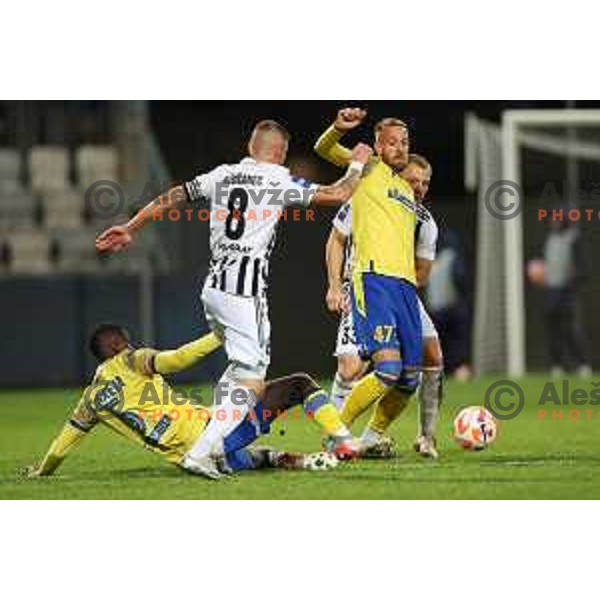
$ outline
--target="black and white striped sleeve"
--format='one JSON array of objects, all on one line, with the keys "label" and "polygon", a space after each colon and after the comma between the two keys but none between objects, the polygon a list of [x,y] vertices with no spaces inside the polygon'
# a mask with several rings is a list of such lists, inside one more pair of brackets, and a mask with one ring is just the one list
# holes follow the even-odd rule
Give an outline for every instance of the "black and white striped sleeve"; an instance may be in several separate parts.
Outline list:
[{"label": "black and white striped sleeve", "polygon": [[208,201],[214,198],[218,177],[218,167],[207,173],[201,174],[184,184],[186,191],[191,202],[195,202]]},{"label": "black and white striped sleeve", "polygon": [[348,237],[351,235],[352,229],[352,220],[351,201],[348,201],[340,207],[336,215],[333,220],[332,224],[334,228],[340,232],[343,236]]}]

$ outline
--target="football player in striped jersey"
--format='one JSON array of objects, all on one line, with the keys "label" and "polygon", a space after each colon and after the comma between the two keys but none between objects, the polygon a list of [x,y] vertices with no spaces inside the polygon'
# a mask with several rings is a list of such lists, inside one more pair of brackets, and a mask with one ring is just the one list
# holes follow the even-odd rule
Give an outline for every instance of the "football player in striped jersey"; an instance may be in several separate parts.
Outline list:
[{"label": "football player in striped jersey", "polygon": [[[152,201],[125,225],[112,227],[97,237],[96,248],[100,251],[121,251],[130,244],[136,232],[150,222],[157,211],[168,211],[187,202],[207,202],[210,210],[210,270],[203,287],[202,298],[205,314],[211,328],[223,342],[229,363],[221,381],[245,388],[256,397],[262,392],[270,358],[270,326],[266,293],[268,284],[270,255],[273,249],[277,224],[286,208],[303,208],[313,205],[338,205],[348,199],[358,184],[364,165],[370,159],[371,149],[362,143],[353,150],[346,174],[333,185],[322,186],[292,176],[284,164],[288,150],[289,134],[278,122],[268,120],[257,123],[248,144],[249,156],[235,164],[222,165],[170,190],[162,197]],[[211,421],[204,436],[187,453],[186,460],[192,464],[211,453],[212,449],[236,425],[227,419],[221,422]],[[354,451],[352,437],[346,427],[341,427],[332,438],[340,456],[352,457]]]}]

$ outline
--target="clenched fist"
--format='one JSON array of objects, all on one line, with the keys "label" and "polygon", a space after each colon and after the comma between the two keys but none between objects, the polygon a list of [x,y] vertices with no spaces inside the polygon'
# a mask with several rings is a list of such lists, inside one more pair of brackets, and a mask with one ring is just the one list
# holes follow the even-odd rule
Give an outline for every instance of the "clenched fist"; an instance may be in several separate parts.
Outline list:
[{"label": "clenched fist", "polygon": [[366,165],[370,159],[373,153],[372,148],[366,144],[362,143],[358,143],[352,150],[352,161],[360,162],[364,165]]},{"label": "clenched fist", "polygon": [[337,115],[334,125],[336,130],[345,132],[355,128],[363,121],[367,113],[364,109],[347,107],[340,110]]}]

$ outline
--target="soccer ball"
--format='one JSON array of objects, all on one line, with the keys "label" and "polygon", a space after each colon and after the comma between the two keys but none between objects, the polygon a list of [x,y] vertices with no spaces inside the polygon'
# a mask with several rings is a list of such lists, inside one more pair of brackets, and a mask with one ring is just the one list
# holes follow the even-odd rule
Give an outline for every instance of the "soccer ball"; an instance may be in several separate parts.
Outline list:
[{"label": "soccer ball", "polygon": [[306,470],[317,471],[324,471],[336,468],[338,464],[338,459],[333,454],[326,452],[317,452],[306,456],[304,460],[304,467]]},{"label": "soccer ball", "polygon": [[472,406],[463,409],[459,412],[454,421],[453,426],[454,440],[463,448],[469,450],[477,451],[485,449],[496,439],[497,433],[497,425],[496,421],[490,412],[481,406]]}]

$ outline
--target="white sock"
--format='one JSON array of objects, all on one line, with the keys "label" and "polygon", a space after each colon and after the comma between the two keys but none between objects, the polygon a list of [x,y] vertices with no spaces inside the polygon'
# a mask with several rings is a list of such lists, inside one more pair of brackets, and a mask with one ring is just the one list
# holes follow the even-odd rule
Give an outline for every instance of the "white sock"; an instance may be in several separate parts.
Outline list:
[{"label": "white sock", "polygon": [[[212,453],[223,453],[223,440],[230,433],[245,419],[250,409],[254,407],[254,395],[250,389],[223,375],[219,382],[219,387],[215,389],[214,400],[210,422],[187,454],[191,459],[199,459]],[[239,402],[242,395],[241,389],[246,393],[247,402]],[[231,398],[234,391],[236,395],[235,404]]]},{"label": "white sock", "polygon": [[330,401],[338,410],[342,409],[346,399],[352,390],[355,384],[355,381],[346,382],[341,378],[338,372],[336,372],[330,391]]},{"label": "white sock", "polygon": [[366,427],[361,436],[361,440],[365,445],[371,445],[377,443],[382,435],[368,427]]},{"label": "white sock", "polygon": [[437,370],[424,370],[421,385],[419,391],[419,406],[420,434],[428,438],[432,438],[435,434],[442,397],[442,384],[443,372],[441,368]]}]

